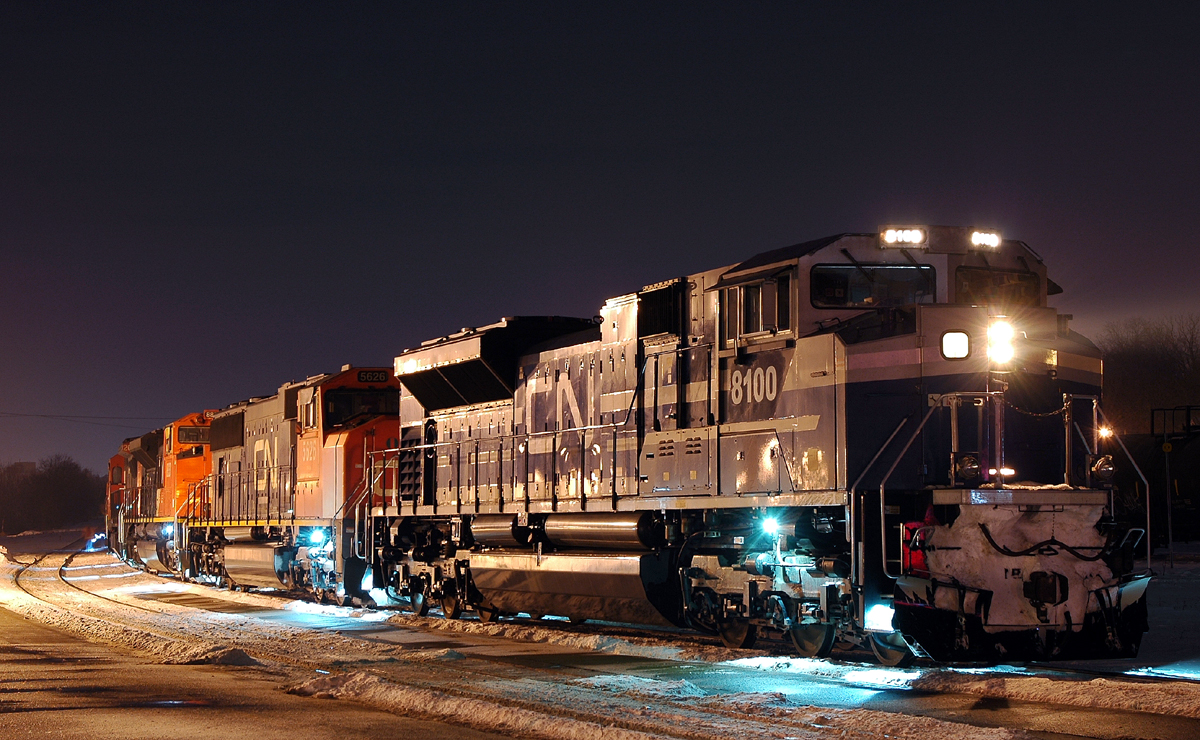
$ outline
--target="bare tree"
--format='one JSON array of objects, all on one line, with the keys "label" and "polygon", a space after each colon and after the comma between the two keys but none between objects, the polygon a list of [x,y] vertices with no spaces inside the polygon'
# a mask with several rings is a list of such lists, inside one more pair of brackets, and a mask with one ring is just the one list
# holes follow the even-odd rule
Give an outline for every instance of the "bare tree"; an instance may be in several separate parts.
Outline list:
[{"label": "bare tree", "polygon": [[1200,314],[1155,319],[1133,318],[1108,324],[1099,344],[1104,354],[1104,404],[1106,413],[1121,432],[1128,433],[1148,433],[1150,429],[1150,409],[1200,404]]},{"label": "bare tree", "polygon": [[105,478],[83,468],[71,458],[59,454],[44,459],[34,468],[28,463],[18,463],[0,467],[0,532],[13,534],[32,529],[44,529],[77,524],[103,517]]}]

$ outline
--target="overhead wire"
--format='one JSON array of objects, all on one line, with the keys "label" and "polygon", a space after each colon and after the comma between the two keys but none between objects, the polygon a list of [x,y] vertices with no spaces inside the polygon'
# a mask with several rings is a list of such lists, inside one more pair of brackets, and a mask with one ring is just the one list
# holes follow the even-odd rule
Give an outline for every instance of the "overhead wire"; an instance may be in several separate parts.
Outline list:
[{"label": "overhead wire", "polygon": [[60,421],[106,427],[126,429],[142,429],[144,425],[115,424],[97,420],[120,421],[157,421],[161,422],[170,421],[170,417],[107,416],[91,415],[56,414],[41,414],[0,411],[0,418],[19,418],[42,419]]}]

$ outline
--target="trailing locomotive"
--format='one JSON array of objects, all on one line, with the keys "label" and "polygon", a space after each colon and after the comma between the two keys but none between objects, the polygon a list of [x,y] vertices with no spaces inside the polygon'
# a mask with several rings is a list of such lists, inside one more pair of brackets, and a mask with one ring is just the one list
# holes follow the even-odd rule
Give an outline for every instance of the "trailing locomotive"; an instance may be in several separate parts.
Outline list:
[{"label": "trailing locomotive", "polygon": [[[128,516],[130,486],[116,485],[112,540],[125,556],[194,578],[368,600],[374,587],[405,597],[420,614],[436,601],[449,618],[470,607],[486,620],[519,613],[683,626],[718,635],[730,646],[747,647],[763,630],[785,634],[802,656],[825,657],[838,645],[868,646],[884,664],[902,664],[917,654],[948,661],[1135,655],[1146,626],[1146,573],[1133,573],[1133,551],[1143,534],[1113,515],[1112,460],[1102,449],[1100,353],[1045,301],[1054,287],[1040,258],[1026,244],[990,232],[921,226],[833,236],[761,254],[737,264],[662,282],[607,301],[594,320],[519,316],[432,340],[398,355],[393,369],[358,371],[356,393],[374,395],[349,416],[333,414],[332,387],[357,371],[286,386],[274,397],[212,414],[214,470],[195,483],[169,523]],[[227,434],[232,456],[217,454],[218,429]],[[247,420],[236,430],[222,421],[240,414]],[[139,464],[132,448],[113,461]]]}]

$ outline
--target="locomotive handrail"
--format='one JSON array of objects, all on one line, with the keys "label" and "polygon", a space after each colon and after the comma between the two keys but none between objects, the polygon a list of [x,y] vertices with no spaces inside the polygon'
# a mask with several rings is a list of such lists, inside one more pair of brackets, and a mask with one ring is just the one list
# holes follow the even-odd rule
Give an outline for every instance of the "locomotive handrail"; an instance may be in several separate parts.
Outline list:
[{"label": "locomotive handrail", "polygon": [[[618,449],[617,441],[622,433],[634,433],[636,428],[628,428],[632,415],[631,410],[623,420],[611,422],[607,424],[596,424],[573,427],[563,429],[504,434],[486,437],[487,440],[501,443],[514,442],[513,450],[519,452],[525,441],[537,438],[554,438],[566,433],[602,432],[608,430],[612,436],[612,468],[615,472]],[[367,456],[373,459],[379,456],[397,455],[417,451],[435,451],[460,448],[467,440],[448,440],[401,447],[396,447],[370,451]],[[617,476],[610,476],[612,480],[612,497],[617,498]]]},{"label": "locomotive handrail", "polygon": [[[1099,415],[1112,431],[1112,436],[1117,442],[1146,487],[1146,519],[1145,536],[1146,544],[1147,572],[1152,572],[1152,556],[1150,487],[1147,479],[1128,450],[1123,441],[1102,410],[1097,405],[1096,409]],[[1169,500],[1169,489],[1168,491],[1168,502]]]},{"label": "locomotive handrail", "polygon": [[[354,555],[366,561],[365,541],[360,542],[359,531],[359,509],[364,515],[364,534],[368,533],[369,521],[370,517],[366,515],[369,508],[370,498],[373,494],[374,486],[386,473],[386,461],[385,466],[381,468],[378,474],[372,480],[370,472],[360,480],[361,493],[357,494],[355,505],[356,511],[354,517],[353,546]],[[342,508],[338,508],[339,513],[349,502],[349,498]],[[359,506],[363,501],[367,501],[366,505]],[[374,471],[373,464],[370,470]],[[374,537],[372,532],[369,537]]]},{"label": "locomotive handrail", "polygon": [[[868,463],[851,486],[848,492],[851,510],[850,515],[851,522],[847,534],[848,541],[852,543],[856,541],[856,532],[858,525],[858,518],[857,487],[872,467],[912,416],[910,413],[903,418]],[[859,557],[851,558],[853,572],[852,577],[855,584],[859,584]]]},{"label": "locomotive handrail", "polygon": [[928,421],[936,410],[942,407],[942,398],[949,396],[957,396],[962,394],[947,394],[938,399],[937,403],[931,406],[929,410],[895,459],[880,483],[880,529],[881,557],[884,575],[894,581],[899,577],[892,575],[888,568],[886,541],[887,532],[886,527],[885,487],[892,474]]},{"label": "locomotive handrail", "polygon": [[788,474],[789,482],[792,493],[796,493],[796,483],[792,472],[791,465],[787,458],[782,441],[779,437],[778,428],[773,430],[776,445],[775,449],[778,453],[781,459],[783,459],[785,468]]},{"label": "locomotive handrail", "polygon": [[[620,422],[611,422],[607,424],[597,424],[565,428],[561,429],[497,435],[485,438],[491,440],[513,440],[527,438],[552,436],[559,435],[565,432],[579,432],[611,429],[617,431],[629,423],[628,417]],[[461,440],[449,440],[440,442],[426,443],[415,445],[375,450],[367,453],[372,456],[391,453],[407,452],[417,450],[429,450],[461,444]]]}]

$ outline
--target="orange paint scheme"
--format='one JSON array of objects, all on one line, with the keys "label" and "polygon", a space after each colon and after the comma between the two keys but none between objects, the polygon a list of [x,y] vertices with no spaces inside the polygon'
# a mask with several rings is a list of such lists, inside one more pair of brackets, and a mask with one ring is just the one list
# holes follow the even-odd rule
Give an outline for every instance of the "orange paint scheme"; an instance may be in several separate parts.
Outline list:
[{"label": "orange paint scheme", "polygon": [[128,444],[123,444],[122,452],[110,458],[106,486],[106,514],[107,530],[113,531],[119,516],[119,510],[124,501],[125,480],[127,473]]},{"label": "orange paint scheme", "polygon": [[[314,402],[307,416],[302,408],[299,415],[300,432],[297,439],[295,515],[299,518],[331,517],[339,512],[348,497],[355,495],[363,484],[366,452],[397,447],[399,434],[399,414],[369,417],[358,423],[352,418],[344,424],[328,429],[326,394],[343,389],[393,388],[399,398],[399,383],[390,368],[354,368],[326,380],[314,389]],[[362,380],[365,374],[371,378],[367,381]],[[371,505],[384,505],[381,500]]]},{"label": "orange paint scheme", "polygon": [[188,496],[190,487],[199,482],[211,473],[212,459],[209,441],[209,429],[215,411],[211,410],[187,415],[164,427],[162,459],[162,483],[157,504],[156,517],[186,517],[192,514]]}]

